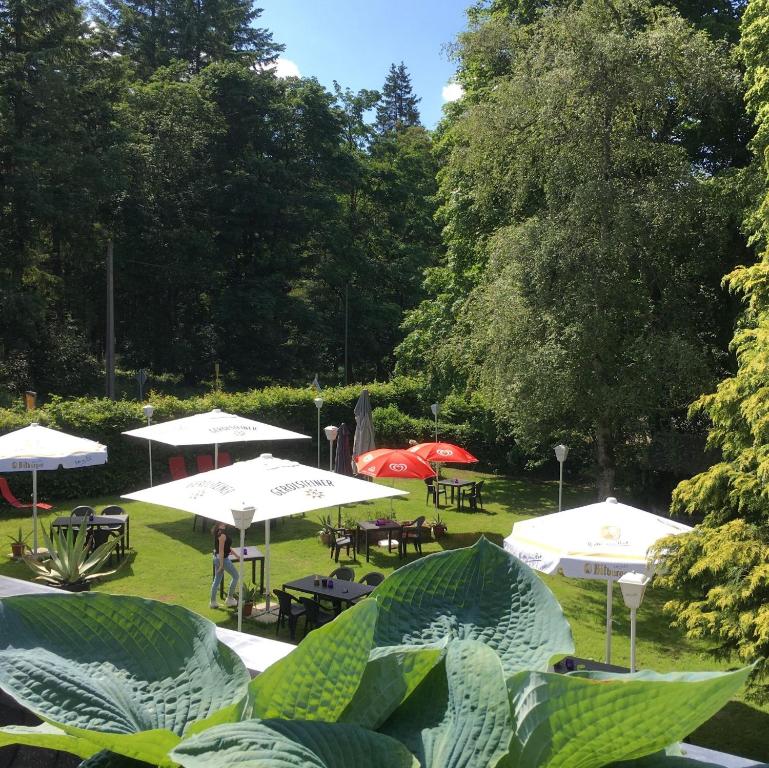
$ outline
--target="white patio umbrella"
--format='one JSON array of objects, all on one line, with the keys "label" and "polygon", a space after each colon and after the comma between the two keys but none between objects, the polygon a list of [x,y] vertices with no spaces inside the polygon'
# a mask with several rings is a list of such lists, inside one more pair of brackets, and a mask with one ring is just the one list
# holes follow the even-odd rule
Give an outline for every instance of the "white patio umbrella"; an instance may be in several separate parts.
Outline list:
[{"label": "white patio umbrella", "polygon": [[[239,527],[241,550],[244,545],[245,529],[252,522],[265,521],[265,563],[267,606],[269,611],[270,578],[269,555],[269,520],[338,505],[407,494],[406,492],[263,454],[258,458],[124,495],[123,498],[147,502],[182,510]],[[243,562],[241,558],[239,584],[242,592]],[[240,598],[238,610],[238,630],[242,621]],[[254,514],[240,515],[240,511],[252,508]]]},{"label": "white patio umbrella", "polygon": [[692,531],[690,527],[618,502],[616,498],[610,497],[605,501],[515,523],[511,535],[504,540],[504,548],[534,569],[549,574],[559,572],[568,577],[607,580],[606,662],[611,663],[611,631],[613,582],[629,572],[640,572],[648,576],[652,575],[654,564],[649,562],[648,551],[660,538]]},{"label": "white patio umbrella", "polygon": [[74,436],[33,423],[21,429],[0,436],[0,472],[32,471],[33,527],[33,551],[37,555],[37,470],[54,470],[60,468],[78,468],[104,464],[107,460],[107,447],[91,440]]},{"label": "white patio umbrella", "polygon": [[255,441],[268,441],[292,439],[310,439],[309,436],[267,424],[224,412],[219,409],[214,409],[209,412],[155,424],[123,432],[126,435],[177,446],[214,444],[214,467],[218,468],[218,446],[224,443]]}]

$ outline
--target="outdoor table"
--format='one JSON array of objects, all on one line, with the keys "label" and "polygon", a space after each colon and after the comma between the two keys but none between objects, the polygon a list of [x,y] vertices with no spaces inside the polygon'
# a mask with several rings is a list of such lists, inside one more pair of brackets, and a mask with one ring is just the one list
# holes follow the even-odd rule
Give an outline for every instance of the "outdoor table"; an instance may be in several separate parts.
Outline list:
[{"label": "outdoor table", "polygon": [[616,673],[630,673],[629,668],[577,657],[570,656],[563,659],[554,665],[554,672],[563,673],[580,670],[585,671],[596,671]]},{"label": "outdoor table", "polygon": [[471,486],[475,484],[475,481],[471,480],[465,480],[457,478],[452,479],[436,480],[437,484],[451,489],[451,499],[450,501],[453,505],[455,494],[455,489],[458,489],[457,498],[457,508],[459,511],[460,505],[461,493],[461,489],[466,486]]},{"label": "outdoor table", "polygon": [[291,589],[310,594],[317,598],[324,598],[333,600],[337,614],[341,608],[341,602],[357,600],[371,593],[376,587],[356,582],[334,579],[332,588],[322,586],[322,580],[329,578],[320,576],[321,582],[315,586],[315,575],[311,575],[293,581],[284,583],[283,590]]},{"label": "outdoor table", "polygon": [[365,536],[365,553],[367,563],[370,557],[370,533],[373,531],[380,533],[386,532],[388,539],[388,551],[392,552],[392,532],[401,530],[402,526],[397,521],[388,519],[379,524],[375,521],[362,521],[358,523],[358,530]]},{"label": "outdoor table", "polygon": [[[259,561],[260,565],[260,593],[264,593],[264,572],[265,562],[263,553],[256,546],[245,546],[246,553],[243,559],[244,563],[251,562],[252,576],[252,584],[256,582],[256,562]],[[233,553],[237,559],[232,561],[236,563],[240,560],[240,547],[231,547],[230,557],[231,561]],[[224,599],[224,579],[221,580],[220,587],[220,597]],[[212,565],[212,580],[215,576],[215,565]]]},{"label": "outdoor table", "polygon": [[[130,548],[130,519],[128,514],[121,515],[109,515],[111,516],[97,515],[88,519],[88,530],[94,529],[113,528],[117,528],[119,532],[120,546],[119,546],[121,558],[124,557],[126,549]],[[54,528],[65,528],[74,527],[79,528],[82,524],[84,518],[81,516],[65,516],[57,517],[51,524],[49,532],[52,539]]]}]

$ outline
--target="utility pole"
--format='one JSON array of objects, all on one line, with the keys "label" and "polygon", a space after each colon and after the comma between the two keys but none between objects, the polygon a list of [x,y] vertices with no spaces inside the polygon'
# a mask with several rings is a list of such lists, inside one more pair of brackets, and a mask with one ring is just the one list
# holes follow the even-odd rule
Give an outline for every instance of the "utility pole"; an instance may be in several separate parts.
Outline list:
[{"label": "utility pole", "polygon": [[349,285],[349,280],[345,285],[345,304],[344,327],[344,384],[348,385],[348,307]]},{"label": "utility pole", "polygon": [[106,341],[106,352],[105,356],[106,372],[106,395],[110,400],[115,400],[115,348],[114,313],[114,300],[113,245],[111,238],[107,245],[107,262],[106,266],[107,282]]}]

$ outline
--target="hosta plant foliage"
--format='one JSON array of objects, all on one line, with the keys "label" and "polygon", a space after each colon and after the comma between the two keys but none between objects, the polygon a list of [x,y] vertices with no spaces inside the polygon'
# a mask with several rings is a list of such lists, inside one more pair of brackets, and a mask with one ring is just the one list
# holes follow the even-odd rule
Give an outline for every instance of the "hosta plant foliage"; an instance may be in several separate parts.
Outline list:
[{"label": "hosta plant foliage", "polygon": [[0,744],[23,743],[70,751],[84,758],[83,768],[147,765],[196,767],[347,768],[363,764],[372,768],[549,768],[622,764],[666,768],[690,765],[687,760],[663,752],[713,714],[738,690],[749,672],[609,675],[582,673],[560,675],[547,671],[553,660],[573,651],[570,629],[555,598],[529,568],[483,538],[472,547],[428,556],[401,568],[379,587],[375,596],[343,612],[334,622],[310,634],[293,652],[251,681],[238,657],[217,641],[212,623],[184,609],[137,598],[98,594],[21,596],[0,600],[0,687],[44,720],[38,728],[12,727],[0,728]]}]

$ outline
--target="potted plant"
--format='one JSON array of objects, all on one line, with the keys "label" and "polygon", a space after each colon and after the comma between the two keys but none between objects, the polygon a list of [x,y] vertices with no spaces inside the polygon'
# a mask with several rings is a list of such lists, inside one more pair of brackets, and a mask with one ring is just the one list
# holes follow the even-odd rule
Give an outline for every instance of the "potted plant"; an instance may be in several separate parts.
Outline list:
[{"label": "potted plant", "polygon": [[11,541],[12,558],[17,560],[22,559],[25,553],[28,548],[28,544],[27,544],[30,534],[28,533],[24,535],[20,526],[17,536],[10,536],[6,537]]},{"label": "potted plant", "polygon": [[44,540],[50,558],[42,561],[28,555],[23,558],[35,575],[35,579],[71,592],[89,591],[91,582],[95,579],[113,574],[123,565],[125,561],[116,568],[108,571],[101,570],[120,541],[114,537],[92,550],[91,539],[88,534],[88,518],[85,516],[78,531],[74,533],[74,526],[67,527],[66,533],[60,530],[52,539],[43,529]]},{"label": "potted plant", "polygon": [[325,515],[321,515],[318,519],[321,525],[321,529],[318,533],[319,540],[325,547],[330,547],[334,537],[335,528],[330,514]]},{"label": "potted plant", "polygon": [[244,582],[242,588],[242,592],[243,610],[242,615],[246,617],[250,616],[253,610],[256,593],[256,588],[254,584]]},{"label": "potted plant", "polygon": [[434,517],[430,524],[432,529],[433,535],[436,540],[442,537],[447,532],[447,527],[444,521],[443,521],[439,512],[436,512]]}]

